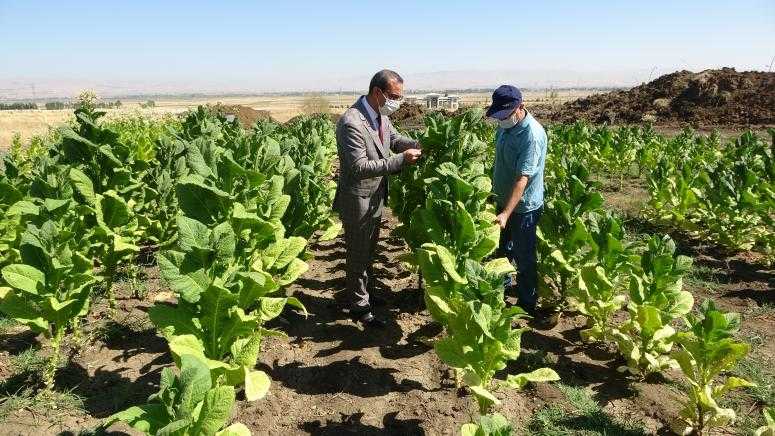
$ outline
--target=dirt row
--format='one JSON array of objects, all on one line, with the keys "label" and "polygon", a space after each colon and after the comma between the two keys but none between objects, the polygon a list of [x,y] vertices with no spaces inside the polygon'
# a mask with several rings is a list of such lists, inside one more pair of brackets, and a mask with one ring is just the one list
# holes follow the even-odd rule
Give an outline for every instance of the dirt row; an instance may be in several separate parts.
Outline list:
[{"label": "dirt row", "polygon": [[[469,394],[456,388],[452,374],[438,359],[427,341],[441,332],[426,312],[416,277],[400,267],[397,257],[407,249],[400,240],[388,235],[396,222],[388,215],[375,268],[377,283],[375,292],[387,302],[375,310],[392,319],[387,329],[367,332],[340,312],[339,292],[344,286],[344,244],[341,239],[313,246],[309,272],[292,287],[310,312],[308,319],[290,310],[272,325],[288,333],[289,340],[271,338],[263,349],[260,366],[273,380],[268,397],[253,403],[239,401],[233,420],[245,423],[257,435],[300,434],[327,435],[341,434],[450,435],[476,415],[475,402]],[[77,434],[80,430],[91,429],[107,416],[131,405],[143,403],[157,388],[161,369],[172,364],[165,344],[147,320],[147,311],[158,294],[166,291],[154,267],[146,269],[149,294],[142,301],[131,297],[128,289],[122,289],[119,313],[111,320],[101,303],[87,322],[86,331],[99,332],[98,339],[75,354],[57,378],[57,389],[83,397],[85,411],[20,409],[7,416],[0,427],[1,435],[54,434]],[[553,329],[533,329],[523,336],[523,356],[499,376],[549,365],[558,371],[564,385],[586,387],[603,410],[621,423],[639,423],[647,434],[671,434],[669,428],[679,409],[681,395],[676,373],[644,381],[630,379],[615,370],[621,362],[613,349],[580,344],[579,330],[584,327],[583,317],[568,314]],[[737,258],[715,258],[713,253],[695,252],[698,261],[715,274],[720,287],[711,290],[689,287],[699,297],[712,297],[724,307],[745,313],[772,301],[773,273],[759,271]],[[535,412],[551,404],[575,412],[556,384],[539,384],[521,392],[502,390],[496,394],[504,401],[500,411],[517,426],[525,426]],[[0,335],[0,374],[9,386],[13,384],[10,361],[40,340],[19,328]],[[775,356],[772,338],[775,321],[772,311],[745,318],[743,330],[764,340],[757,353],[770,360]],[[113,434],[137,434],[124,425],[112,426]],[[573,431],[572,420],[565,425]],[[754,404],[750,413],[759,413]]]}]

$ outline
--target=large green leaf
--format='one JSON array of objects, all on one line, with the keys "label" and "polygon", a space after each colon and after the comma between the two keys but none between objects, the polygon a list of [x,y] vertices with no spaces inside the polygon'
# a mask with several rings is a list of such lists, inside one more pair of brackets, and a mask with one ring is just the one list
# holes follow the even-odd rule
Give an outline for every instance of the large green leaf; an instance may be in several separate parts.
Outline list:
[{"label": "large green leaf", "polygon": [[195,248],[199,248],[201,249],[209,247],[210,237],[210,231],[207,226],[192,218],[180,214],[176,219],[178,228],[178,242],[180,249],[186,252],[193,250]]},{"label": "large green leaf", "polygon": [[205,395],[200,413],[198,418],[192,429],[192,434],[213,435],[225,425],[229,418],[235,401],[235,397],[234,388],[230,386],[220,386],[207,391]]},{"label": "large green leaf", "polygon": [[135,429],[147,434],[157,434],[159,430],[168,423],[168,419],[165,407],[161,404],[146,404],[141,406],[133,406],[123,411],[113,414],[104,421],[103,425],[108,426],[118,421],[124,422]]},{"label": "large green leaf", "polygon": [[69,178],[75,188],[84,198],[88,204],[95,205],[96,203],[96,198],[93,184],[91,180],[84,172],[77,168],[71,168],[69,172]]},{"label": "large green leaf", "polygon": [[184,214],[201,222],[207,225],[211,225],[215,224],[228,216],[232,199],[228,193],[217,188],[206,185],[203,180],[194,176],[187,176],[180,180],[176,188],[179,207]]},{"label": "large green leaf", "polygon": [[175,307],[170,305],[157,303],[149,309],[148,314],[151,321],[156,327],[161,332],[168,338],[180,335],[201,335],[201,329],[196,321],[196,315],[186,308],[179,306]]},{"label": "large green leaf", "polygon": [[0,311],[20,323],[29,327],[35,332],[48,334],[50,330],[50,326],[49,321],[36,304],[26,294],[18,295],[13,289],[5,287],[0,287]]},{"label": "large green leaf", "polygon": [[101,195],[97,195],[98,209],[98,218],[111,229],[116,229],[126,225],[131,218],[132,214],[127,202],[113,191],[107,191]]},{"label": "large green leaf", "polygon": [[179,294],[181,298],[191,303],[195,303],[199,300],[200,296],[209,285],[210,280],[205,272],[189,262],[183,253],[172,251],[165,251],[156,256],[162,278],[169,284],[173,291]]},{"label": "large green leaf", "polygon": [[522,389],[528,382],[547,382],[560,380],[559,375],[553,370],[549,368],[540,368],[528,373],[524,373],[515,375],[508,375],[505,384],[516,389]]},{"label": "large green leaf", "polygon": [[180,383],[180,401],[177,407],[178,416],[189,416],[193,414],[197,404],[204,400],[212,385],[210,371],[207,365],[199,358],[194,355],[185,354],[180,356],[181,370],[179,377]]},{"label": "large green leaf", "polygon": [[39,270],[31,266],[23,264],[14,264],[5,266],[2,270],[2,275],[8,285],[14,288],[31,294],[38,295],[45,287],[45,275]]}]

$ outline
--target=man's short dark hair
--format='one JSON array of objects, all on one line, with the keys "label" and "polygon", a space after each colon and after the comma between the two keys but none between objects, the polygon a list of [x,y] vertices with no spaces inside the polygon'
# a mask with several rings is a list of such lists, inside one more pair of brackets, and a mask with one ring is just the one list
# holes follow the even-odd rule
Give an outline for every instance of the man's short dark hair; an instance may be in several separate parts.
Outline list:
[{"label": "man's short dark hair", "polygon": [[375,86],[384,91],[387,87],[390,81],[393,80],[397,81],[399,83],[404,83],[403,78],[397,73],[391,70],[383,69],[375,74],[372,78],[370,82],[368,93],[371,93]]}]

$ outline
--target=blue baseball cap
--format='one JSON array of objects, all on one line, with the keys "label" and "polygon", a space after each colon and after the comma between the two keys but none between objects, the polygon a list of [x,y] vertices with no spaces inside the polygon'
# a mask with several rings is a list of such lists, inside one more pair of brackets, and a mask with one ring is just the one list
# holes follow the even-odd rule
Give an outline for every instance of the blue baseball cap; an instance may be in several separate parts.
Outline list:
[{"label": "blue baseball cap", "polygon": [[492,99],[492,103],[486,113],[486,116],[502,120],[506,119],[522,102],[522,94],[520,90],[514,86],[508,85],[502,85],[493,92]]}]

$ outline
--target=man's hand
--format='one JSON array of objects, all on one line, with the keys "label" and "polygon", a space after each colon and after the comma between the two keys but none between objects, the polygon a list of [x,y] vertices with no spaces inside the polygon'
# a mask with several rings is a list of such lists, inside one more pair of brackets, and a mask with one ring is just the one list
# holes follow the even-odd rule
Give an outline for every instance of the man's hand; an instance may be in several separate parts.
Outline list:
[{"label": "man's hand", "polygon": [[418,149],[408,149],[403,152],[404,157],[404,161],[409,164],[413,164],[417,162],[417,160],[421,157],[422,153],[422,151]]},{"label": "man's hand", "polygon": [[498,223],[501,229],[505,229],[509,218],[509,214],[506,214],[504,211],[496,216],[495,222]]}]

